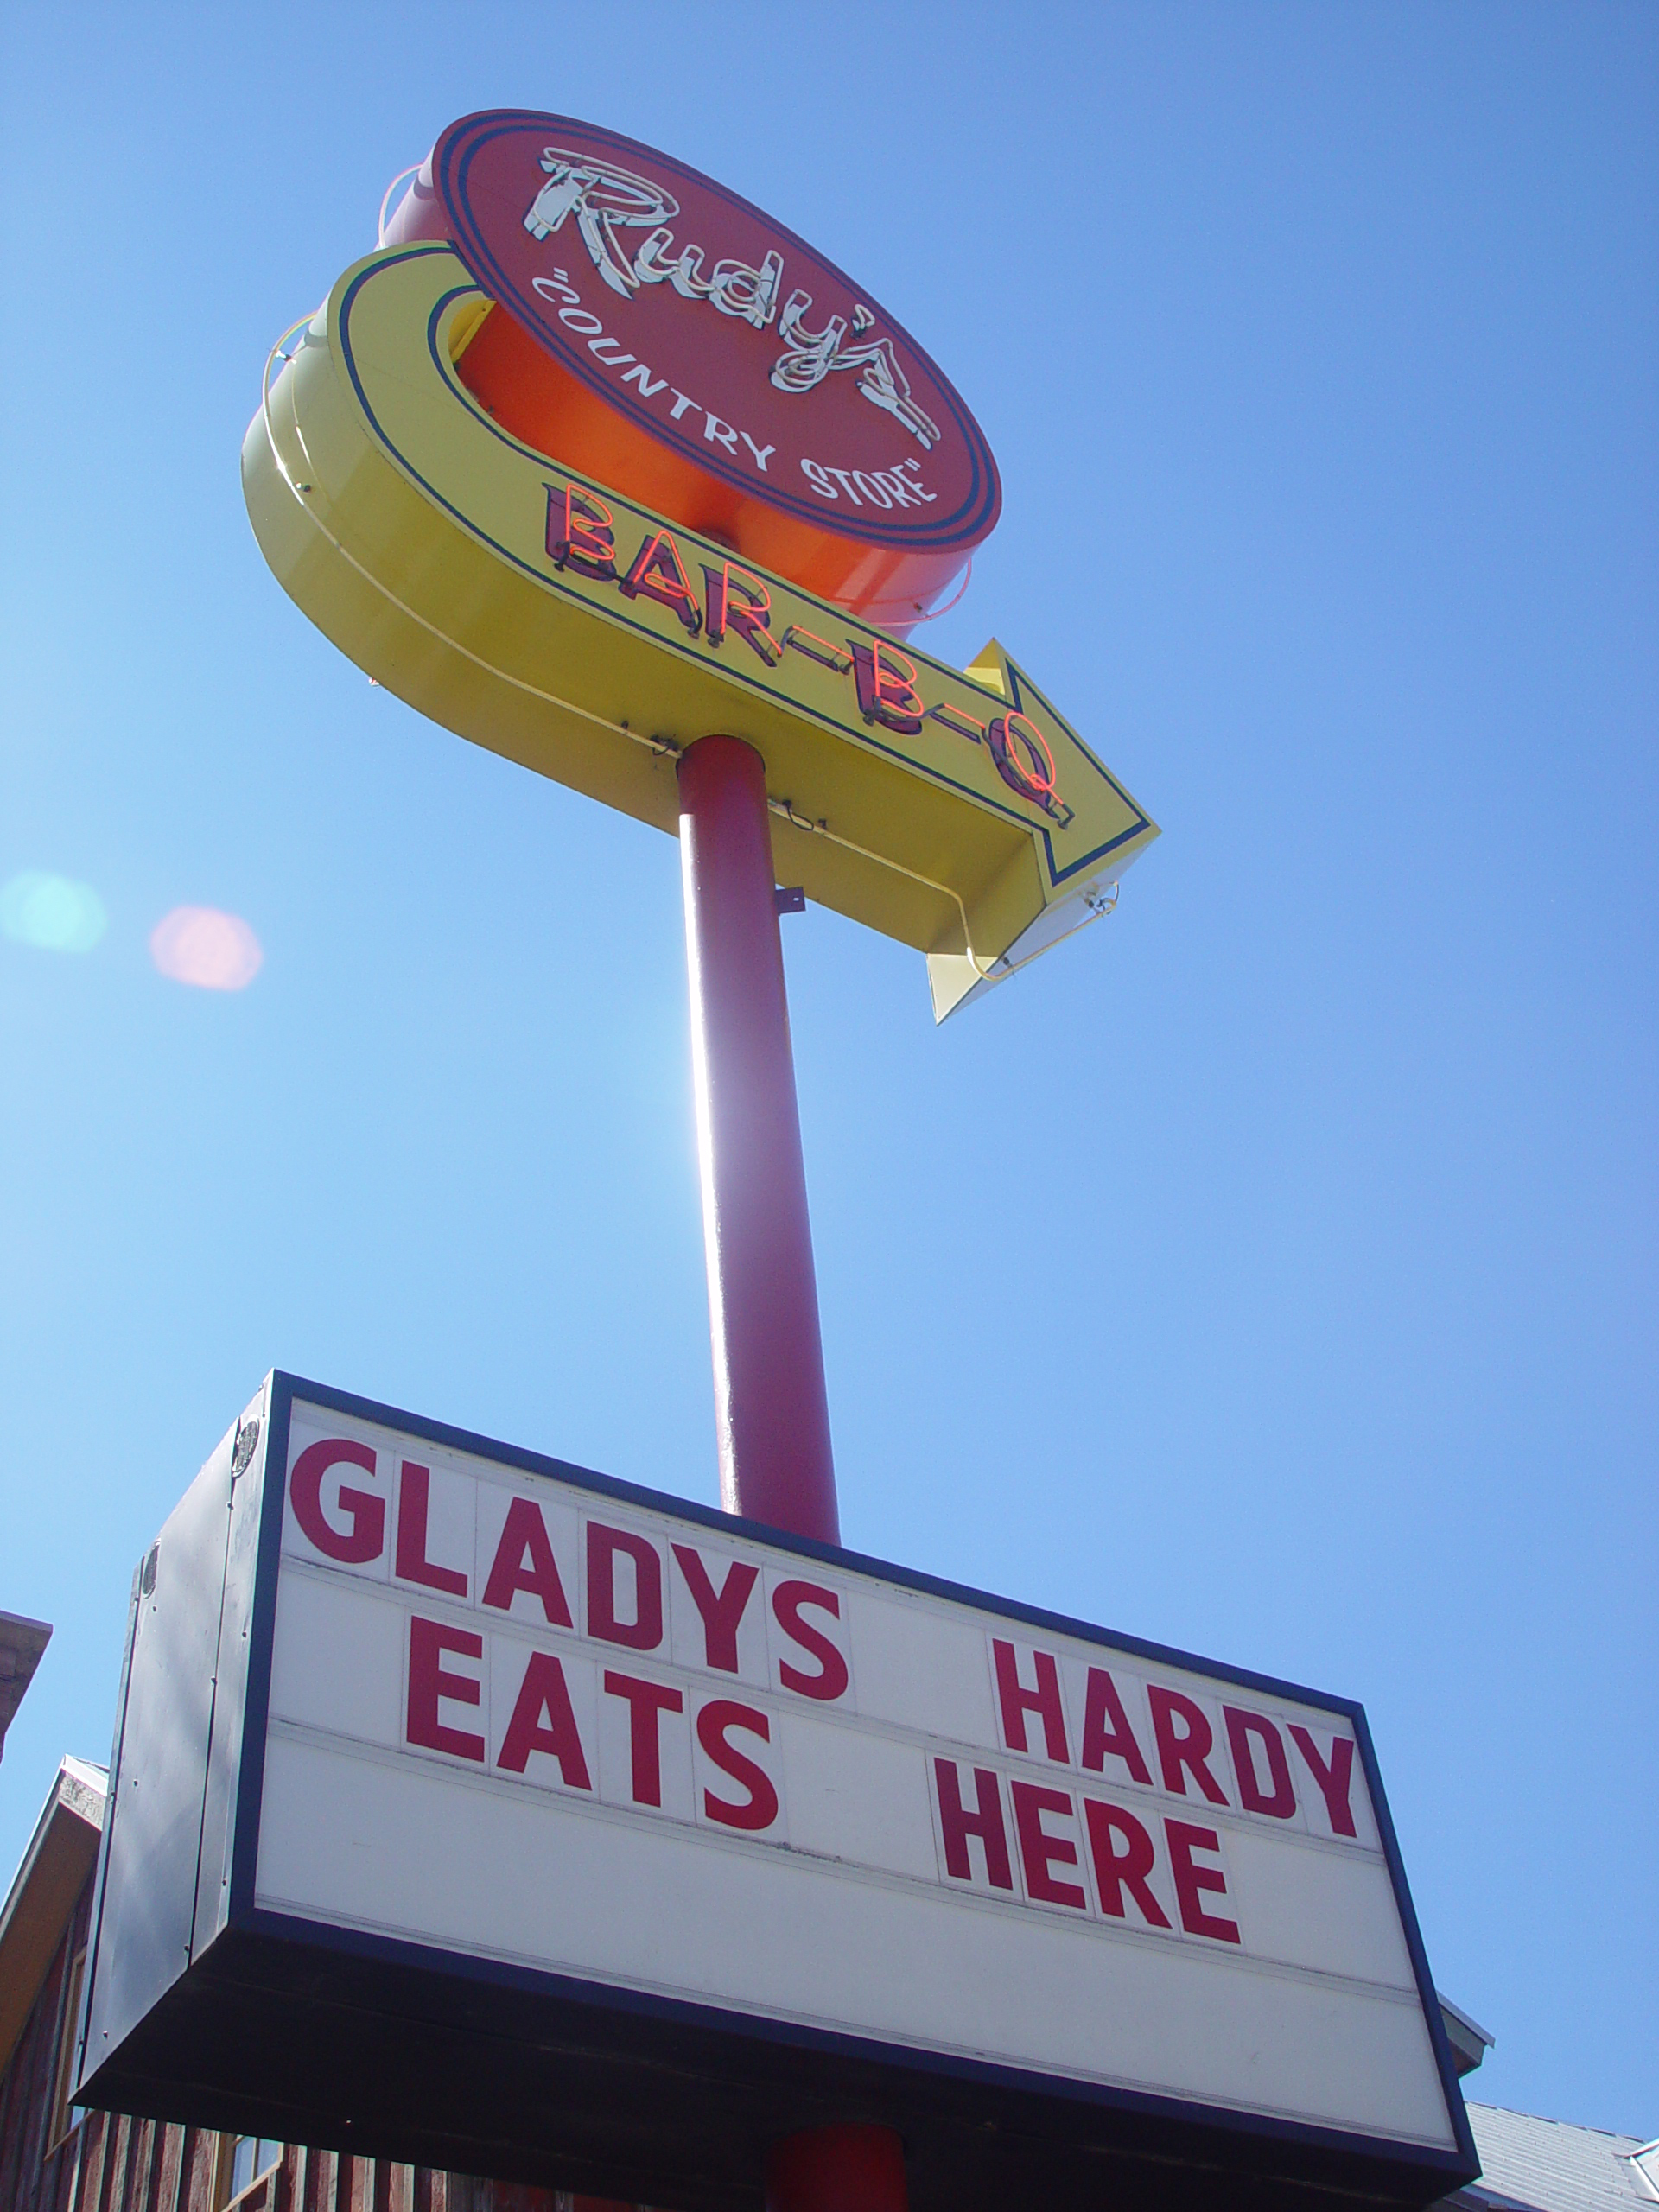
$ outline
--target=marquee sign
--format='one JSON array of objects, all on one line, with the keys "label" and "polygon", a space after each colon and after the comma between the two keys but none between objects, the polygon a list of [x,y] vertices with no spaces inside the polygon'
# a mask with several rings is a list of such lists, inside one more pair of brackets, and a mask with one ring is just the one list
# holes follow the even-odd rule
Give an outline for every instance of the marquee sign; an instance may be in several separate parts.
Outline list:
[{"label": "marquee sign", "polygon": [[994,522],[1000,496],[989,450],[959,397],[901,328],[791,234],[679,164],[557,117],[474,117],[445,134],[399,217],[406,233],[343,275],[264,399],[243,445],[244,489],[261,550],[302,610],[380,683],[461,734],[671,832],[678,826],[674,757],[711,730],[746,739],[765,760],[779,880],[926,953],[938,1019],[1108,908],[1111,889],[1158,829],[1033,682],[993,643],[963,673],[895,637]]},{"label": "marquee sign", "polygon": [[[1019,2202],[1234,2204],[1252,2183],[1309,2202],[1427,2203],[1473,2173],[1470,2142],[1362,1713],[1356,1706],[801,1541],[276,1375],[196,1481],[138,1574],[90,1974],[83,2093],[93,2101],[665,2204],[754,2203],[767,2142],[836,2101],[901,2131],[917,2210]],[[372,2069],[349,2062],[368,2035],[382,2055]]]}]

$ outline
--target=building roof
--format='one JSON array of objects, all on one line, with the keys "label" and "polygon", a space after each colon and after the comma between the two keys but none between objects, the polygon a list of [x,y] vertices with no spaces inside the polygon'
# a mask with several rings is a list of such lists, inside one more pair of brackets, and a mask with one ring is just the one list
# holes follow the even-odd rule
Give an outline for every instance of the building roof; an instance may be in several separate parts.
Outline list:
[{"label": "building roof", "polygon": [[1659,2185],[1653,2178],[1656,2146],[1641,2139],[1471,2103],[1466,2107],[1483,2169],[1480,2178],[1444,2202],[1463,2212],[1639,2212],[1659,2202]]},{"label": "building roof", "polygon": [[50,1624],[23,1617],[0,1611],[0,1755],[3,1752],[4,1737],[53,1631]]},{"label": "building roof", "polygon": [[1459,2077],[1479,2068],[1487,2051],[1495,2046],[1495,2037],[1467,2013],[1437,1991],[1436,1998]]},{"label": "building roof", "polygon": [[68,1756],[63,1760],[0,1913],[0,2074],[4,2073],[97,1856],[107,1791],[105,1770]]}]

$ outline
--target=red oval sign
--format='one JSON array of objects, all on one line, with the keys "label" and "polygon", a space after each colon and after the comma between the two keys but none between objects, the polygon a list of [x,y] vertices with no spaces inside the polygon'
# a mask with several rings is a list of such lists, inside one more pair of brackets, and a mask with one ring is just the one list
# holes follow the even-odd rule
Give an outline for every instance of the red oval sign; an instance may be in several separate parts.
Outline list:
[{"label": "red oval sign", "polygon": [[448,237],[475,281],[497,303],[460,363],[463,381],[519,436],[831,598],[902,628],[953,580],[997,520],[1001,499],[996,467],[982,433],[953,386],[899,324],[836,267],[749,202],[654,149],[570,118],[525,111],[494,111],[463,118],[443,132],[386,237]]}]

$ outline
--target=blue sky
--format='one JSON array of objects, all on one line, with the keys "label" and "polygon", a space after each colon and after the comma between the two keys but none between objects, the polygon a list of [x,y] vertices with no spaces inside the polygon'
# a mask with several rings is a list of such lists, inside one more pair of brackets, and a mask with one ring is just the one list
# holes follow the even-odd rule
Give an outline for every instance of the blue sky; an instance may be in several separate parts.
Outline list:
[{"label": "blue sky", "polygon": [[[0,1769],[0,1863],[15,1864],[61,1751],[106,1754],[130,1568],[199,1463],[271,1363],[676,1492],[714,1497],[714,1447],[676,847],[419,721],[311,631],[264,568],[242,511],[236,457],[269,345],[372,242],[381,191],[454,115],[492,104],[556,108],[659,144],[762,203],[868,285],[943,363],[984,424],[1004,475],[1005,512],[962,605],[923,636],[960,663],[995,631],[1165,827],[1110,918],[936,1032],[920,957],[820,910],[784,925],[845,1534],[861,1549],[1365,1700],[1437,1980],[1498,2037],[1475,2087],[1485,2100],[1649,2136],[1659,2132],[1655,1386],[1659,18],[1646,6],[1096,5],[689,13],[680,9],[11,9],[0,32],[6,207],[0,885],[33,869],[92,887],[107,925],[80,953],[0,938],[0,1605],[58,1624]],[[149,932],[180,905],[245,917],[265,959],[242,992],[193,990],[156,972]]]}]

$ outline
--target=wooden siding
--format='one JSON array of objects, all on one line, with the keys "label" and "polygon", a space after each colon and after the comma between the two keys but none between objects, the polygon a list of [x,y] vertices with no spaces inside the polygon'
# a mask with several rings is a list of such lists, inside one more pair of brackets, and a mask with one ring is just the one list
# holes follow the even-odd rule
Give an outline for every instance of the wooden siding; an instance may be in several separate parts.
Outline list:
[{"label": "wooden siding", "polygon": [[55,2145],[48,2142],[64,2024],[66,1979],[71,1961],[87,1940],[93,1884],[86,1880],[0,2083],[0,2212],[638,2212],[636,2209],[555,2190],[502,2183],[289,2145],[276,2166],[225,2204],[215,2193],[228,2172],[229,2138],[196,2127],[90,2112]]}]

